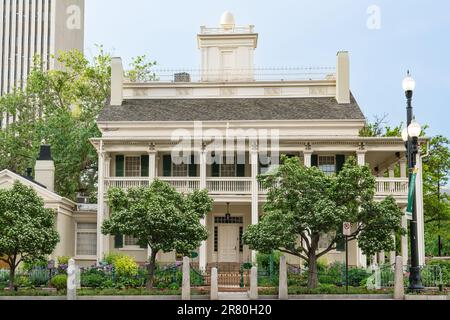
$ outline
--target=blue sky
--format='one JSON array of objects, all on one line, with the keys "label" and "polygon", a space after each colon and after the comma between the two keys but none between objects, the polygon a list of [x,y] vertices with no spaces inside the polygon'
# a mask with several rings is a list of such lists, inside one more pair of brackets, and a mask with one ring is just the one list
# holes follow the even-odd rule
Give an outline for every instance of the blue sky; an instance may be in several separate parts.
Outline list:
[{"label": "blue sky", "polygon": [[[430,125],[429,135],[442,134],[450,138],[450,25],[450,0],[421,1],[417,0],[402,1],[382,0],[279,0],[275,1],[259,0],[172,0],[160,1],[138,0],[86,0],[86,52],[89,57],[95,53],[95,44],[101,44],[116,56],[121,56],[127,64],[133,56],[146,54],[161,66],[174,68],[183,67],[198,67],[200,58],[195,39],[201,25],[218,26],[222,12],[228,10],[234,13],[238,25],[254,24],[259,35],[259,46],[255,54],[255,65],[263,66],[335,66],[335,53],[340,50],[349,50],[351,60],[351,88],[365,115],[370,119],[375,115],[389,114],[389,124],[395,125],[405,120],[406,116],[404,95],[400,86],[406,70],[410,69],[417,83],[414,100],[415,114],[419,123]],[[372,4],[380,8],[380,29],[369,29],[366,24],[371,15],[366,11]]]}]

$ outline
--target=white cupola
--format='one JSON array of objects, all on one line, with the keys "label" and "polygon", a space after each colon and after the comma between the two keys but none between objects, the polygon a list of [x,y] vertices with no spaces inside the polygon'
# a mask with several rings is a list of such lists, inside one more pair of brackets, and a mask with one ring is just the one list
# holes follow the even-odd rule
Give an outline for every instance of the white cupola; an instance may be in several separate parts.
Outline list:
[{"label": "white cupola", "polygon": [[227,11],[222,14],[220,21],[220,27],[208,27],[202,26],[197,38],[198,40],[198,46],[201,52],[202,81],[207,82],[237,82],[254,81],[254,51],[257,46],[258,34],[254,32],[254,25],[240,26],[236,26],[234,15]]}]

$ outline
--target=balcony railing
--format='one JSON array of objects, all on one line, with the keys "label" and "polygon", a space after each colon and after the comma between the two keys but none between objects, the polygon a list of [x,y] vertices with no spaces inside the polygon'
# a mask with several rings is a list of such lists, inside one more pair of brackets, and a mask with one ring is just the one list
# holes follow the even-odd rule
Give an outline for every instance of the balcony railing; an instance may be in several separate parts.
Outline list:
[{"label": "balcony railing", "polygon": [[[206,183],[206,187],[209,191],[211,195],[229,194],[244,195],[251,195],[252,191],[252,178],[232,178],[207,178]],[[376,196],[383,197],[390,195],[396,197],[407,197],[408,193],[408,178],[376,178]],[[134,177],[116,177],[112,178],[105,178],[105,191],[112,187],[117,187],[126,190],[135,187],[142,187],[149,186],[150,182],[148,178]],[[192,178],[182,177],[159,177],[158,179],[170,183],[178,192],[189,193],[200,188],[200,178],[196,177]],[[267,194],[267,190],[259,183],[259,194],[263,195]]]},{"label": "balcony railing", "polygon": [[252,179],[250,178],[208,178],[206,182],[206,186],[208,190],[209,190],[211,194],[248,194],[250,195],[252,191],[251,189]]},{"label": "balcony railing", "polygon": [[408,183],[408,178],[376,178],[376,196],[388,196],[390,195],[395,196],[407,196],[409,188]]}]

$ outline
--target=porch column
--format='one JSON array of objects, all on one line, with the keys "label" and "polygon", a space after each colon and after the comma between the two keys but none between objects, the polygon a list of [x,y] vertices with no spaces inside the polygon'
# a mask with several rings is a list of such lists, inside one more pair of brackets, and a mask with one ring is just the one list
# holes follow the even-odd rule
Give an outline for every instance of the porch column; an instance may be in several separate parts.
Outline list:
[{"label": "porch column", "polygon": [[304,163],[305,167],[310,168],[312,165],[312,157],[313,151],[309,150],[305,151],[304,152]]},{"label": "porch column", "polygon": [[[206,184],[206,172],[207,156],[207,152],[203,147],[199,154],[200,162],[200,188],[201,190],[206,189],[207,185]],[[205,271],[206,271],[207,265],[207,241],[202,241],[201,245],[199,249],[199,266],[200,270]],[[201,219],[201,223],[205,228],[206,226],[206,217],[203,219]]]},{"label": "porch column", "polygon": [[[252,212],[251,221],[252,225],[259,224],[259,184],[257,180],[258,172],[258,147],[256,143],[253,143],[251,147],[250,157],[251,162],[252,190],[252,197],[251,214]],[[252,251],[252,263],[257,263],[256,259],[257,253],[256,251]]]},{"label": "porch column", "polygon": [[[393,164],[389,166],[388,171],[389,178],[395,178],[395,164]],[[390,192],[393,193],[395,192],[395,182],[392,182],[389,184]]]},{"label": "porch column", "polygon": [[385,256],[385,251],[381,251],[379,254],[379,263],[380,265],[384,265],[386,261]]},{"label": "porch column", "polygon": [[106,155],[104,151],[104,146],[103,141],[100,141],[100,147],[98,153],[99,157],[98,158],[98,200],[97,223],[97,263],[100,263],[102,261],[104,254],[104,237],[102,234],[101,229],[104,219],[105,201],[104,197],[105,189],[104,190],[105,184],[105,161]]},{"label": "porch column", "polygon": [[417,156],[416,164],[418,171],[416,182],[416,197],[417,219],[417,230],[418,244],[419,262],[419,266],[425,266],[425,250],[424,227],[424,210],[423,205],[424,207],[423,200],[423,172],[422,157],[420,151]]},{"label": "porch column", "polygon": [[[408,265],[409,255],[408,237],[407,233],[406,235],[402,235],[401,244],[401,249],[403,261],[403,265],[406,266]],[[408,219],[405,213],[404,214],[402,218],[402,228],[406,231],[408,231]],[[406,208],[402,211],[406,212],[405,211],[407,209]]]},{"label": "porch column", "polygon": [[406,178],[408,177],[407,172],[407,160],[404,158],[403,158],[399,160],[400,170],[400,177],[402,178]]},{"label": "porch column", "polygon": [[[149,152],[148,150],[149,158],[149,186],[154,181],[157,175],[157,171],[156,160],[157,152],[156,147],[154,143],[149,144]],[[152,254],[152,250],[149,245],[148,248],[147,252],[148,256],[149,262]]]},{"label": "porch column", "polygon": [[[390,252],[389,261],[392,266],[395,263],[397,254],[396,255],[396,250]],[[396,237],[394,233],[392,236],[394,242],[394,246],[396,243]]]},{"label": "porch column", "polygon": [[[359,150],[358,149],[356,153],[357,155],[357,161],[359,166],[365,166],[366,164],[366,151],[364,145],[360,145]],[[359,267],[366,268],[367,266],[367,256],[363,254],[362,250],[361,249],[357,243],[357,266]]]}]

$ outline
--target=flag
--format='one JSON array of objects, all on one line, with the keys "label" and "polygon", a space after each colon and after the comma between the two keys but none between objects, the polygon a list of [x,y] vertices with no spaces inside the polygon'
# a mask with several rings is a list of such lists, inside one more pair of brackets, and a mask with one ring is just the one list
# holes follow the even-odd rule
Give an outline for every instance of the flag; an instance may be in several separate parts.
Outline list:
[{"label": "flag", "polygon": [[412,217],[414,204],[415,191],[417,174],[418,170],[416,169],[415,168],[411,176],[409,188],[408,199],[408,204],[406,213]]}]

